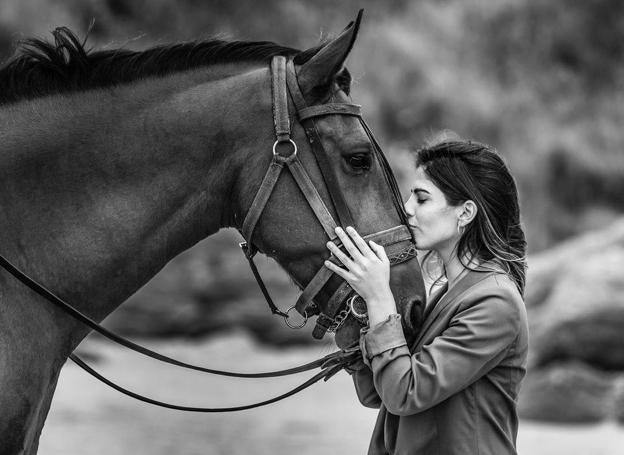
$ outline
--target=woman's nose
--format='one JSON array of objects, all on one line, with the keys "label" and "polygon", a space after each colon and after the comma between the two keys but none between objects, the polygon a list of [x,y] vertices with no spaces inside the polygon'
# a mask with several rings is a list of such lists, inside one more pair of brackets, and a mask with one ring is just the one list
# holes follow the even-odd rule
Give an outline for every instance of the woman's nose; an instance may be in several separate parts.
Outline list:
[{"label": "woman's nose", "polygon": [[414,216],[414,206],[415,208],[414,199],[414,195],[412,194],[409,199],[405,202],[404,207],[407,214],[410,217]]}]

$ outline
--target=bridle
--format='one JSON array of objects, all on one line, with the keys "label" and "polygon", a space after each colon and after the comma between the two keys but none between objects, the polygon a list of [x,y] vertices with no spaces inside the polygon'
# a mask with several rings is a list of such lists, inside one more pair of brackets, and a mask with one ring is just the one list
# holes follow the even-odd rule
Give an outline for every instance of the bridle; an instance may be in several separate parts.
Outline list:
[{"label": "bridle", "polygon": [[[358,296],[344,280],[333,293],[322,309],[314,299],[334,274],[326,267],[321,267],[306,286],[295,304],[286,311],[279,310],[271,298],[260,276],[253,259],[258,250],[253,244],[254,230],[284,167],[288,167],[291,174],[324,230],[328,239],[341,245],[335,231],[336,226],[356,226],[321,140],[315,122],[318,118],[331,115],[344,115],[357,117],[370,140],[388,186],[392,200],[403,224],[392,228],[363,236],[367,240],[372,240],[385,247],[392,266],[409,260],[416,256],[416,247],[414,237],[405,213],[396,181],[388,163],[370,129],[361,116],[361,106],[349,103],[332,103],[308,106],[299,86],[293,60],[282,56],[275,56],[271,64],[274,128],[276,140],[273,146],[273,158],[242,224],[241,232],[245,240],[240,244],[272,313],[282,316],[289,327],[299,328],[304,326],[311,315],[319,314],[312,336],[319,340],[328,331],[336,331],[351,313],[358,321],[364,322],[366,317],[355,305]],[[338,218],[336,222],[315,187],[297,155],[299,149],[291,136],[291,124],[288,109],[288,95],[292,98],[298,120],[304,128],[311,149],[322,176]],[[303,322],[297,326],[289,323],[289,314],[294,308],[303,318]],[[277,151],[282,145],[291,150],[289,155],[283,155]],[[331,261],[338,263],[332,256]]]},{"label": "bridle", "polygon": [[[334,229],[337,225],[297,156],[297,147],[291,136],[287,97],[289,92],[297,111],[298,120],[303,126],[342,226],[355,225],[322,145],[315,123],[315,118],[330,115],[348,115],[358,117],[372,144],[390,190],[392,199],[404,224],[363,237],[384,245],[392,266],[407,261],[416,255],[415,242],[402,205],[396,181],[378,144],[361,116],[359,105],[344,103],[307,106],[298,84],[293,62],[281,56],[273,58],[271,66],[274,117],[276,140],[273,146],[273,159],[240,229],[246,241],[241,244],[249,263],[272,312],[284,317],[289,326],[294,327],[288,320],[290,311],[295,308],[304,318],[304,325],[310,315],[319,314],[313,336],[320,339],[328,330],[336,330],[349,314],[361,320],[366,316],[357,311],[354,305],[356,294],[345,281],[339,286],[322,309],[313,299],[333,275],[326,267],[322,267],[308,284],[295,304],[285,312],[280,311],[272,301],[253,261],[257,251],[252,242],[254,229],[271,194],[283,167],[287,166],[330,239],[339,244]],[[227,412],[249,409],[273,403],[297,393],[322,379],[326,381],[343,368],[359,360],[362,356],[357,347],[335,352],[315,361],[300,366],[277,371],[258,373],[240,373],[212,369],[183,362],[156,352],[109,331],[20,270],[0,254],[0,266],[33,291],[78,321],[112,341],[138,353],[175,366],[216,375],[244,378],[263,378],[284,376],[320,368],[320,372],[292,390],[272,399],[248,405],[220,408],[182,406],[151,399],[128,390],[107,379],[89,366],[75,354],[68,356],[72,361],[99,380],[122,393],[141,401],[165,408],[204,413]],[[289,156],[282,156],[277,150],[286,143],[293,148]],[[347,309],[339,309],[348,298],[350,303]]]}]

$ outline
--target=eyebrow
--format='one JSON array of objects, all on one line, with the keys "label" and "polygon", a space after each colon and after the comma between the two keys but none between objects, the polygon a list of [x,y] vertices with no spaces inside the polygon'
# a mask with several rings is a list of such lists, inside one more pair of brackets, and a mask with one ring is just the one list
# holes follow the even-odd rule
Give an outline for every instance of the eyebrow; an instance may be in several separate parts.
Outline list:
[{"label": "eyebrow", "polygon": [[412,192],[417,192],[419,191],[424,192],[428,194],[430,194],[431,193],[423,188],[418,187],[414,187],[413,189],[412,187]]}]

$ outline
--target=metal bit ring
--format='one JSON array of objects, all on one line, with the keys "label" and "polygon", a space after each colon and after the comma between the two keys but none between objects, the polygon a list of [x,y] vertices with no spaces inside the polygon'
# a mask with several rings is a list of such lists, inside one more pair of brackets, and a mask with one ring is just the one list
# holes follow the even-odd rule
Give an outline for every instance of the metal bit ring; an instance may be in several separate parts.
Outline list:
[{"label": "metal bit ring", "polygon": [[364,320],[368,318],[367,312],[362,313],[358,313],[353,306],[357,298],[362,298],[357,294],[348,299],[348,306],[350,310],[350,311],[357,320]]},{"label": "metal bit ring", "polygon": [[304,311],[304,313],[303,318],[304,316],[303,322],[299,325],[294,325],[289,322],[289,315],[291,311],[295,308],[295,304],[286,311],[286,315],[284,318],[284,320],[287,326],[292,329],[299,329],[305,326],[308,320],[308,318],[307,311]]}]

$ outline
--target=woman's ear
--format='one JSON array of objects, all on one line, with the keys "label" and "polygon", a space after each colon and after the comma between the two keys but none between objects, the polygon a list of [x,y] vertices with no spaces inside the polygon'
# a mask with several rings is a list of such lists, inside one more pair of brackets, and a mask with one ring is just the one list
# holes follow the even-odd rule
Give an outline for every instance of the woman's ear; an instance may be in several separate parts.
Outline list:
[{"label": "woman's ear", "polygon": [[475,203],[471,200],[467,200],[462,204],[461,209],[459,216],[459,222],[461,226],[465,226],[472,222],[476,216],[478,209]]}]

